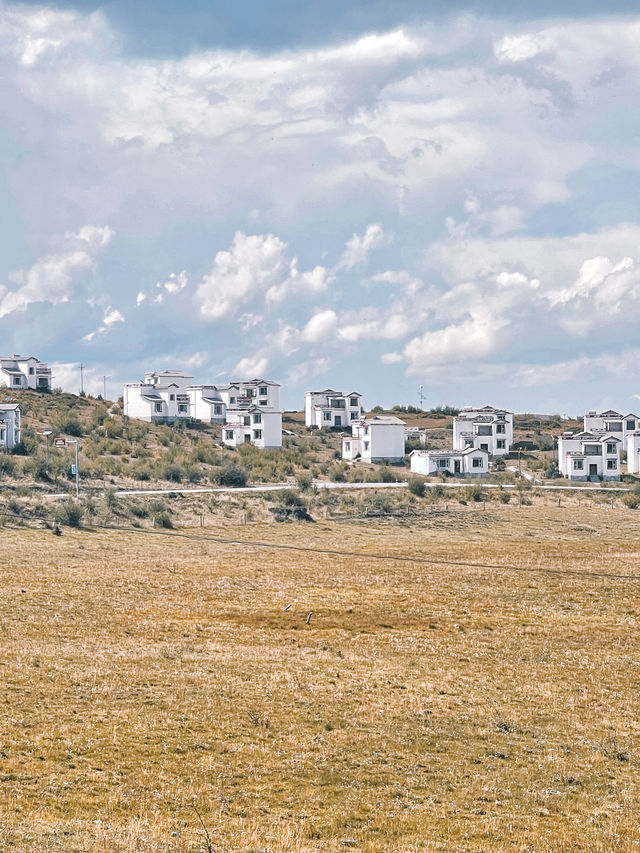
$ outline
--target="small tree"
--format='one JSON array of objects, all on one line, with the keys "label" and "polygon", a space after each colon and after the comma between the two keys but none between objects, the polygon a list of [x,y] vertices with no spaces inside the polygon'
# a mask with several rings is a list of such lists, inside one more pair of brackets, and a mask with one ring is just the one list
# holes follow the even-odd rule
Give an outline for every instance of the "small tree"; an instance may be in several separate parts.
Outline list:
[{"label": "small tree", "polygon": [[408,488],[411,493],[417,497],[423,498],[425,494],[425,485],[424,481],[420,478],[415,476],[409,478],[408,483]]}]

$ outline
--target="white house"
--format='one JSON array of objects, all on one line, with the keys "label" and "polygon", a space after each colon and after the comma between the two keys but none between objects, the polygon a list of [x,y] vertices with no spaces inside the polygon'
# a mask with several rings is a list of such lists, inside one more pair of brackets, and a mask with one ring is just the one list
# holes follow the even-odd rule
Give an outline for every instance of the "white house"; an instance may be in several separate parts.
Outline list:
[{"label": "white house", "polygon": [[461,451],[437,450],[415,450],[410,453],[410,467],[412,472],[425,475],[430,475],[446,473],[456,476],[483,476],[488,474],[489,468],[489,452],[483,449],[471,447]]},{"label": "white house", "polygon": [[324,428],[337,427],[347,427],[355,420],[360,419],[364,413],[362,405],[362,395],[357,392],[342,393],[328,388],[323,391],[310,391],[305,393],[305,426],[310,427]]},{"label": "white house", "polygon": [[226,419],[226,407],[217,387],[213,385],[189,385],[186,390],[189,396],[191,416],[196,420],[211,423],[224,423]]},{"label": "white house", "polygon": [[635,430],[637,431],[627,433],[626,442],[627,464],[627,472],[631,474],[640,474],[640,430]]},{"label": "white house", "polygon": [[620,458],[622,443],[619,437],[609,433],[599,434],[584,431],[577,433],[565,432],[558,439],[558,465],[561,475],[568,479],[581,481],[594,480],[619,480],[621,473],[621,463]]},{"label": "white house", "polygon": [[278,410],[280,409],[279,398],[280,387],[278,383],[257,379],[234,382],[216,386],[227,409],[246,408],[252,405]]},{"label": "white house", "polygon": [[0,450],[12,450],[21,439],[21,414],[19,404],[2,402],[0,405]]},{"label": "white house", "polygon": [[426,439],[427,437],[425,429],[421,429],[416,426],[405,426],[405,441],[415,441],[420,443],[423,447],[426,443]]},{"label": "white house", "polygon": [[472,447],[487,451],[491,455],[504,455],[508,453],[513,442],[513,413],[489,406],[479,408],[466,407],[461,410],[458,416],[453,418],[453,449],[462,450]]},{"label": "white house", "polygon": [[627,435],[640,429],[640,418],[636,415],[632,413],[624,415],[614,411],[610,410],[598,413],[593,410],[587,412],[584,416],[584,430],[593,434],[606,433],[613,434],[621,438],[623,444],[626,443]]},{"label": "white house", "polygon": [[252,405],[241,409],[234,408],[226,410],[226,423],[222,431],[223,442],[229,446],[236,447],[242,444],[251,444],[262,449],[280,449],[282,445],[282,411]]},{"label": "white house", "polygon": [[404,461],[405,435],[405,422],[394,416],[376,415],[370,418],[353,421],[351,425],[352,435],[344,435],[342,441],[342,459],[355,460],[359,458],[363,461],[371,463],[394,462],[400,462]]},{"label": "white house", "polygon": [[27,357],[15,355],[0,358],[0,387],[8,387],[14,390],[28,389],[39,390],[51,390],[51,369],[44,363],[32,356]]},{"label": "white house", "polygon": [[194,377],[181,371],[164,371],[160,373],[146,373],[144,382],[125,384],[123,390],[124,415],[150,422],[168,423],[191,418],[191,401],[187,383]]}]

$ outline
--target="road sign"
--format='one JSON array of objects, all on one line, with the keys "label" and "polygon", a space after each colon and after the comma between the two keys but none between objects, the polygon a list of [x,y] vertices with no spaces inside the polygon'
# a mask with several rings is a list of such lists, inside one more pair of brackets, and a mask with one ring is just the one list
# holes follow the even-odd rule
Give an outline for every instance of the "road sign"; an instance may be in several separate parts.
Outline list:
[{"label": "road sign", "polygon": [[72,476],[75,476],[77,472],[77,469],[75,464],[72,464],[70,467],[70,472]]},{"label": "road sign", "polygon": [[55,439],[54,440],[54,446],[57,447],[66,447],[68,441],[64,438],[57,438]]}]

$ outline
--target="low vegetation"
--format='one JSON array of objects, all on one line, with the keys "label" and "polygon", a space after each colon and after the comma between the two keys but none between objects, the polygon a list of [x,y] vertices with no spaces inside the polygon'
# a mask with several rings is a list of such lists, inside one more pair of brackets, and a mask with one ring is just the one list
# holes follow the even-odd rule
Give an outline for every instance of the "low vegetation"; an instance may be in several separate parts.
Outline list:
[{"label": "low vegetation", "polygon": [[[400,498],[381,491],[358,497],[372,509],[366,520],[238,524],[232,519],[209,527],[150,535],[147,528],[105,531],[90,525],[106,511],[121,524],[129,500],[110,494],[107,505],[83,506],[82,526],[52,537],[46,505],[17,503],[1,534],[3,543],[0,654],[3,670],[3,712],[0,716],[0,849],[14,851],[146,853],[319,853],[343,851],[632,851],[639,846],[640,766],[638,607],[637,513],[605,504],[560,506],[532,493],[531,507],[477,502],[440,504],[404,491],[404,506],[419,516],[376,518],[376,509],[400,510]],[[323,505],[346,510],[336,495],[299,490],[266,503],[271,506]],[[131,504],[157,517],[193,500],[176,497]]]}]

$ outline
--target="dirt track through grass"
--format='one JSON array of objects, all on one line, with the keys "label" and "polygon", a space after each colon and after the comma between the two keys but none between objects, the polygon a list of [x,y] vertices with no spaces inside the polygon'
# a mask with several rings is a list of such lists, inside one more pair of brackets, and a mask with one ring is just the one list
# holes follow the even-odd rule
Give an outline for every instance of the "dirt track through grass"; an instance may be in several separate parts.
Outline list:
[{"label": "dirt track through grass", "polygon": [[[580,573],[640,574],[637,515],[617,509],[506,508],[436,517],[418,527],[378,524],[257,525],[250,529],[254,539],[358,554],[346,556],[111,532],[1,531],[3,593],[0,628],[3,710],[0,723],[0,850],[191,851],[204,850],[204,834],[191,804],[195,799],[217,851],[638,850],[637,814],[640,810],[638,585],[623,578],[596,578]],[[366,552],[490,564],[491,568],[370,559]],[[247,527],[203,530],[221,538],[247,538]],[[546,574],[557,567],[577,575]],[[532,571],[494,568],[512,564]]]}]

